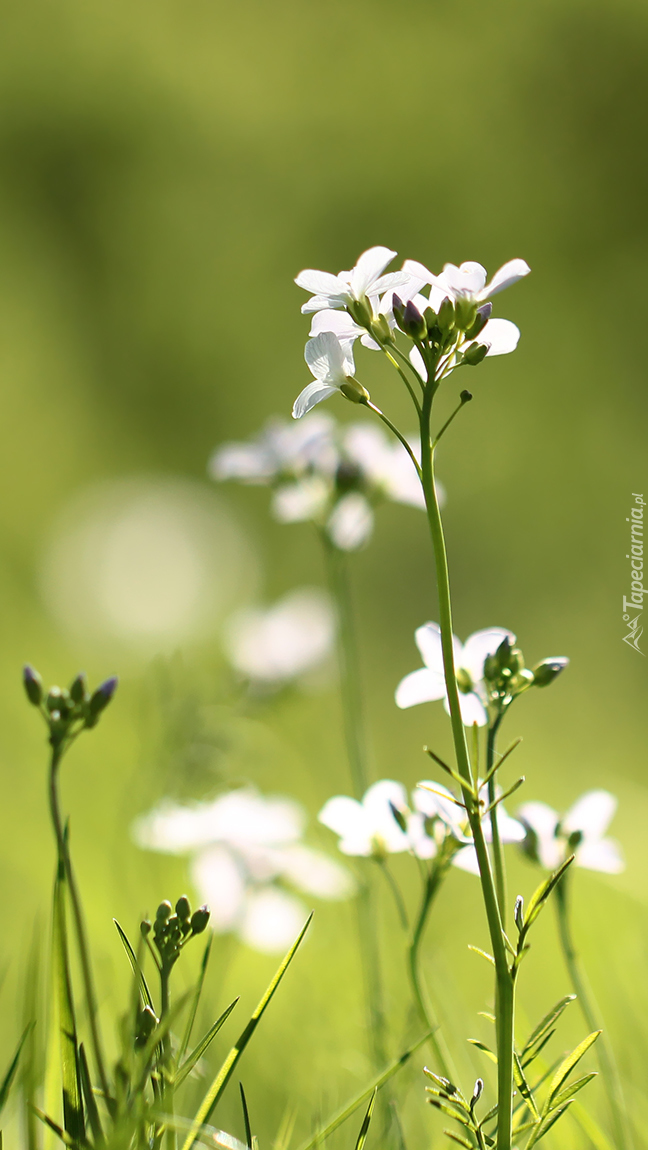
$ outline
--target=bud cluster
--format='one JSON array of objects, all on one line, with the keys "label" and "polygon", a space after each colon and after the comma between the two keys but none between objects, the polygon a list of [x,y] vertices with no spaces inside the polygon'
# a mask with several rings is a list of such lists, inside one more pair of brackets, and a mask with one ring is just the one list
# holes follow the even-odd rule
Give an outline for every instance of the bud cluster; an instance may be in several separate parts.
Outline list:
[{"label": "bud cluster", "polygon": [[118,684],[118,678],[113,676],[101,684],[93,693],[89,692],[85,675],[82,671],[77,675],[68,689],[53,686],[45,693],[41,677],[33,667],[26,665],[23,670],[23,683],[27,697],[30,703],[38,708],[48,724],[51,744],[61,744],[65,739],[77,734],[80,730],[96,726],[102,713],[111,701]]},{"label": "bud cluster", "polygon": [[210,916],[210,910],[205,904],[192,913],[190,902],[186,895],[182,895],[175,904],[175,912],[169,900],[163,900],[157,908],[155,919],[153,923],[148,919],[143,920],[140,925],[141,934],[146,940],[152,931],[154,944],[159,954],[163,969],[169,970],[174,964],[179,956],[181,950],[188,941],[206,929]]},{"label": "bud cluster", "polygon": [[445,296],[437,314],[430,305],[422,313],[411,299],[405,305],[398,296],[393,296],[393,313],[397,328],[418,346],[430,349],[436,358],[449,354],[461,344],[469,344],[465,351],[457,353],[456,366],[465,365],[474,366],[481,362],[488,353],[488,345],[477,342],[477,338],[487,324],[492,312],[492,305],[489,301],[479,305],[474,299],[460,296],[454,300]]},{"label": "bud cluster", "polygon": [[525,667],[524,658],[520,648],[512,646],[507,635],[495,653],[486,657],[484,664],[484,679],[489,697],[489,701],[501,710],[508,706],[515,698],[532,686],[543,687],[550,685],[570,661],[565,657],[547,658],[531,669]]}]

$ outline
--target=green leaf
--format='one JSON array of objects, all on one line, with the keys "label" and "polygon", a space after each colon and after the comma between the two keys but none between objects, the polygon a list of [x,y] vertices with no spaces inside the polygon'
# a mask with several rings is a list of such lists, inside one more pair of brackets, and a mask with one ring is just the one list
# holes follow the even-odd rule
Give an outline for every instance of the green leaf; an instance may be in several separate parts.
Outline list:
[{"label": "green leaf", "polygon": [[496,1054],[482,1042],[480,1040],[469,1038],[467,1041],[484,1053],[496,1064],[498,1060]]},{"label": "green leaf", "polygon": [[196,1139],[195,1131],[207,1121],[224,1090],[238,1062],[285,974],[310,924],[312,917],[311,913],[297,939],[284,958],[271,982],[234,1047],[230,1051],[209,1088],[199,1108],[194,1120],[194,1125],[183,1145],[183,1150],[190,1150]]},{"label": "green leaf", "polygon": [[86,1112],[95,1143],[102,1143],[104,1140],[102,1127],[98,1109],[92,1086],[87,1059],[83,1043],[79,1047],[79,1058],[80,1078]]},{"label": "green leaf", "polygon": [[178,1054],[178,1063],[182,1063],[186,1055],[190,1040],[202,992],[213,941],[213,934],[210,934],[202,959],[200,973],[197,982],[194,996],[188,1016],[185,1030]]},{"label": "green leaf", "polygon": [[521,1052],[522,1060],[529,1053],[533,1046],[537,1044],[552,1027],[554,1023],[558,1020],[568,1005],[576,999],[576,996],[570,994],[559,1000],[543,1018],[530,1035]]},{"label": "green leaf", "polygon": [[597,1077],[597,1072],[593,1071],[583,1076],[568,1086],[556,1096],[552,1109],[562,1105],[572,1098],[594,1078]]},{"label": "green leaf", "polygon": [[34,1023],[30,1023],[24,1030],[19,1042],[13,1058],[6,1072],[0,1088],[0,1113],[5,1105],[16,1074],[22,1050],[28,1035],[33,1027]]},{"label": "green leaf", "polygon": [[203,1055],[229,1016],[239,1000],[237,997],[225,1010],[212,1026],[178,1070],[173,1081],[173,1085],[176,1089],[186,1078]]},{"label": "green leaf", "polygon": [[598,1038],[602,1031],[598,1030],[588,1035],[560,1065],[550,1085],[548,1101],[545,1108],[548,1109],[566,1079],[581,1059]]},{"label": "green leaf", "polygon": [[144,975],[131,944],[127,936],[117,920],[113,918],[113,921],[122,942],[134,974],[137,980],[143,1000],[153,1011],[154,1009],[153,1000]]},{"label": "green leaf", "polygon": [[85,1137],[84,1120],[78,1069],[78,1049],[69,964],[65,910],[65,899],[66,883],[64,862],[61,858],[58,865],[54,890],[53,913],[53,955],[55,967],[55,980],[58,1012],[64,1123],[65,1131],[73,1141],[83,1142]]},{"label": "green leaf", "polygon": [[429,1039],[432,1032],[428,1032],[392,1063],[362,1091],[332,1116],[325,1125],[318,1128],[308,1141],[302,1144],[299,1150],[310,1150],[323,1142],[358,1109],[376,1089],[380,1089],[386,1082],[404,1066],[413,1054]]},{"label": "green leaf", "polygon": [[253,1142],[248,1106],[243,1086],[241,1082],[239,1082],[239,1086],[243,1115],[245,1132],[246,1134],[246,1143],[248,1150],[252,1150]]},{"label": "green leaf", "polygon": [[363,1150],[364,1145],[366,1140],[370,1124],[377,1094],[377,1089],[375,1087],[362,1123],[356,1143],[355,1150]]},{"label": "green leaf", "polygon": [[532,1050],[530,1054],[526,1056],[522,1064],[524,1068],[532,1064],[533,1062],[539,1055],[555,1033],[555,1028],[546,1033],[537,1046]]},{"label": "green leaf", "polygon": [[495,961],[493,957],[489,954],[480,948],[476,946],[469,944],[468,947],[469,950],[479,955],[485,959],[495,967]]},{"label": "green leaf", "polygon": [[575,855],[571,855],[564,861],[562,865],[540,884],[532,896],[525,915],[524,928],[525,933],[537,918],[555,887],[574,860]]},{"label": "green leaf", "polygon": [[541,1118],[531,1089],[525,1076],[520,1059],[517,1053],[514,1053],[514,1064],[513,1068],[515,1081],[529,1109],[537,1121]]},{"label": "green leaf", "polygon": [[544,1136],[566,1111],[572,1103],[567,1102],[562,1108],[553,1111],[545,1117],[541,1123],[537,1126],[535,1131],[531,1135],[527,1143],[526,1150],[531,1150],[531,1147],[537,1143]]},{"label": "green leaf", "polygon": [[469,1116],[463,1110],[455,1109],[449,1104],[439,1098],[429,1097],[428,1103],[448,1116],[454,1119],[467,1128],[473,1130],[473,1125]]},{"label": "green leaf", "polygon": [[475,1144],[454,1131],[444,1128],[443,1133],[450,1139],[468,1150],[474,1150]]}]

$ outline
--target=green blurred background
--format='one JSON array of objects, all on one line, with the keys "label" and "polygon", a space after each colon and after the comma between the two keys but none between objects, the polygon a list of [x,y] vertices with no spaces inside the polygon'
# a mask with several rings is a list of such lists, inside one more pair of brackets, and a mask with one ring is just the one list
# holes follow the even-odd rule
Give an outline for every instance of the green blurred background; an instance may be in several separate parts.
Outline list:
[{"label": "green blurred background", "polygon": [[[0,1041],[7,1057],[21,1024],[22,951],[38,915],[44,935],[54,855],[46,814],[44,737],[20,690],[19,667],[29,659],[49,682],[67,681],[83,666],[94,680],[118,671],[121,689],[100,730],[80,743],[65,766],[64,795],[94,943],[105,1019],[126,990],[128,971],[110,917],[134,929],[139,913],[188,885],[185,862],[140,852],[129,839],[132,819],[167,794],[195,798],[242,779],[302,799],[314,816],[328,795],[348,788],[335,690],[244,704],[231,693],[214,622],[237,592],[227,587],[206,621],[179,616],[166,632],[111,624],[116,608],[78,557],[95,507],[100,525],[129,490],[155,491],[190,527],[214,587],[228,582],[218,544],[224,514],[239,527],[234,581],[241,595],[271,599],[295,586],[324,581],[317,543],[304,526],[278,527],[267,516],[267,492],[211,488],[205,464],[216,443],[250,436],[271,413],[286,413],[307,378],[302,356],[307,327],[293,276],[303,267],[348,268],[364,248],[383,243],[438,270],[444,261],[481,260],[491,271],[517,255],[531,263],[533,276],[498,300],[497,312],[516,321],[524,333],[517,354],[485,364],[472,379],[475,397],[441,455],[458,634],[496,623],[515,629],[529,659],[567,653],[572,666],[552,690],[522,701],[507,724],[525,740],[516,765],[528,776],[524,795],[564,807],[586,788],[607,786],[621,798],[615,829],[629,866],[617,880],[578,874],[577,934],[621,1064],[642,1142],[648,1055],[645,659],[623,643],[622,596],[629,591],[626,554],[630,493],[646,491],[644,288],[648,255],[648,11],[642,0],[462,0],[241,3],[9,0],[3,5],[0,83],[0,368],[3,384],[0,718],[1,856],[7,912],[17,920],[1,946],[5,980]],[[351,905],[319,905],[311,937],[242,1068],[255,1126],[267,1146],[287,1106],[297,1107],[300,1133],[369,1077]],[[412,631],[436,612],[424,519],[412,509],[383,510],[373,543],[353,562],[375,773],[413,783],[425,772],[421,744],[449,748],[445,717],[439,705],[399,713],[391,703],[394,684],[418,663]],[[467,1078],[483,1069],[462,1038],[483,1031],[491,980],[465,944],[486,941],[475,881],[458,872],[448,880],[431,934],[427,969],[449,1015],[456,1009],[454,1044]],[[241,992],[240,1019],[273,973],[273,960],[220,940],[204,1018]],[[548,916],[523,978],[522,1007],[532,1019],[568,989]],[[400,938],[387,902],[382,927],[394,1054],[418,1029],[409,1016]],[[438,1121],[424,1109],[418,1064],[399,1086],[409,1147],[440,1138]],[[376,400],[407,426],[408,410],[390,378],[367,352],[363,362]],[[536,876],[514,861],[512,889],[528,893]],[[224,1104],[219,1121],[241,1136],[235,1100]],[[575,1124],[564,1130],[565,1145],[589,1145]],[[167,562],[155,538],[144,571]],[[583,1033],[575,1014],[563,1040]],[[399,859],[398,876],[410,884],[408,860]],[[311,842],[333,844],[313,826]],[[604,1113],[596,1086],[588,1103]],[[340,399],[335,414],[356,416]]]}]

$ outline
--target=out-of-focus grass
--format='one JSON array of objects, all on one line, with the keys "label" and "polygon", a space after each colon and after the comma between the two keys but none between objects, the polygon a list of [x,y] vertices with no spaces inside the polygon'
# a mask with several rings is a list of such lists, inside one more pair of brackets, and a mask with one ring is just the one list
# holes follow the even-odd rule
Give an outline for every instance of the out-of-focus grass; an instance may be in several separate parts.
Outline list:
[{"label": "out-of-focus grass", "polygon": [[[8,969],[0,1041],[9,1052],[18,1028],[19,943],[48,902],[53,851],[45,816],[43,737],[20,696],[19,665],[30,658],[50,681],[69,680],[81,665],[94,677],[122,670],[124,679],[109,716],[66,762],[64,788],[106,1009],[125,990],[126,969],[110,916],[132,926],[141,911],[186,887],[184,862],[139,853],[128,838],[132,818],[164,794],[199,795],[223,780],[251,779],[266,790],[295,793],[314,814],[325,797],[347,785],[335,696],[292,696],[233,721],[223,708],[222,669],[214,635],[153,668],[126,644],[105,647],[59,626],[39,593],[43,558],[58,513],[95,481],[143,475],[203,479],[213,444],[252,433],[271,412],[286,412],[306,378],[301,352],[307,328],[291,278],[303,266],[347,268],[364,247],[383,242],[436,267],[446,260],[479,259],[491,269],[519,254],[533,266],[531,279],[498,300],[498,311],[519,323],[524,335],[516,356],[484,365],[474,378],[475,399],[442,453],[458,634],[494,623],[513,627],[530,659],[566,653],[573,664],[553,690],[522,701],[508,721],[510,735],[524,735],[517,766],[528,776],[526,794],[566,806],[586,787],[608,786],[622,799],[615,830],[628,852],[628,872],[617,881],[579,875],[578,935],[638,1108],[648,1065],[644,1007],[646,907],[645,661],[621,642],[629,493],[645,490],[644,283],[648,162],[642,145],[647,91],[648,15],[638,0],[616,3],[423,2],[283,3],[110,4],[24,0],[5,5],[0,78],[0,368],[3,384],[0,712],[1,858],[5,898],[22,922],[1,946]],[[242,1069],[253,1116],[266,1143],[288,1103],[300,1106],[299,1129],[354,1090],[368,1074],[350,906],[320,907],[311,936]],[[419,749],[425,741],[447,750],[448,736],[440,706],[400,713],[390,704],[394,684],[417,663],[412,630],[436,612],[423,519],[415,511],[385,509],[370,549],[357,558],[355,576],[376,775],[414,781],[428,771]],[[453,874],[430,933],[429,972],[452,982],[444,1003],[462,1002],[456,1050],[488,999],[488,974],[465,946],[484,939],[475,883]],[[265,493],[230,491],[223,496],[259,549],[268,595],[323,578],[316,543],[302,527],[278,528],[267,522]],[[213,1013],[238,992],[252,1005],[272,963],[225,940],[217,946],[210,993]],[[526,972],[523,1000],[531,1020],[566,989],[549,919]],[[390,907],[383,923],[393,1046],[412,1031]],[[368,352],[359,363],[379,402],[406,424],[410,416],[392,381]],[[412,1072],[406,1113],[414,1141],[431,1126]],[[529,891],[533,876],[520,863],[510,889]],[[225,1105],[222,1122],[241,1123]]]}]

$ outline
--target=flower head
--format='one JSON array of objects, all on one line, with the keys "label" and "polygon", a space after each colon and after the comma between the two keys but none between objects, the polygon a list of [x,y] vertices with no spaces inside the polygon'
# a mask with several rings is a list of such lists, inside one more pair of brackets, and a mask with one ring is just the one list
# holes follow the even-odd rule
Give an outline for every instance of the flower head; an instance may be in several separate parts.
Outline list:
[{"label": "flower head", "polygon": [[331,899],[348,897],[354,887],[350,875],[342,866],[302,842],[305,819],[303,809],[291,799],[263,796],[252,787],[223,794],[211,802],[180,806],[167,802],[135,822],[134,838],[143,848],[190,856],[192,877],[199,894],[211,907],[211,927],[218,932],[235,932],[253,948],[269,953],[284,950],[302,926],[307,913],[304,903],[284,886],[308,895]]},{"label": "flower head", "polygon": [[359,387],[353,379],[355,367],[350,343],[342,342],[333,332],[323,332],[306,343],[305,358],[315,380],[304,388],[295,401],[292,414],[294,419],[300,419],[316,405],[338,392],[346,393],[352,396]]},{"label": "flower head", "polygon": [[[470,726],[474,723],[483,727],[488,721],[488,695],[484,680],[484,664],[487,657],[495,654],[505,638],[515,643],[515,634],[500,627],[492,627],[473,633],[463,646],[453,635],[454,660],[460,692],[459,696],[462,718],[465,725]],[[425,666],[409,674],[398,685],[395,696],[397,705],[403,709],[425,702],[443,699],[445,708],[449,713],[449,706],[445,681],[440,629],[438,624],[429,622],[418,628],[414,635]]]},{"label": "flower head", "polygon": [[403,272],[383,274],[389,263],[394,259],[396,252],[380,245],[363,252],[352,271],[342,271],[336,275],[326,272],[307,269],[299,273],[295,280],[297,285],[314,294],[301,308],[304,313],[333,309],[349,308],[351,315],[358,304],[362,305],[390,289],[405,283],[409,277]]},{"label": "flower head", "polygon": [[345,796],[336,796],[329,799],[318,815],[319,821],[340,836],[339,848],[343,854],[368,857],[372,856],[383,857],[388,854],[405,851],[411,848],[409,837],[397,820],[393,810],[407,812],[407,797],[405,789],[401,784],[392,780],[384,779],[372,785],[366,792],[361,801]]},{"label": "flower head", "polygon": [[288,682],[322,664],[331,653],[335,636],[335,615],[328,596],[316,588],[303,588],[291,592],[268,609],[248,608],[237,613],[230,621],[225,634],[225,648],[233,667],[254,682],[268,686],[277,686]]},{"label": "flower head", "polygon": [[233,479],[245,483],[266,485],[272,488],[272,512],[280,522],[311,521],[324,531],[333,545],[342,550],[354,550],[366,542],[372,533],[375,507],[387,500],[424,508],[425,504],[420,482],[412,461],[404,447],[375,425],[367,423],[353,423],[340,426],[326,413],[312,412],[296,423],[274,420],[250,443],[225,444],[214,453],[209,470],[215,479]]},{"label": "flower head", "polygon": [[605,834],[617,808],[617,798],[605,790],[586,791],[562,817],[544,802],[531,802],[521,805],[517,815],[526,828],[525,852],[547,870],[555,870],[570,854],[574,854],[574,865],[611,874],[621,873],[625,866],[619,845]]}]

